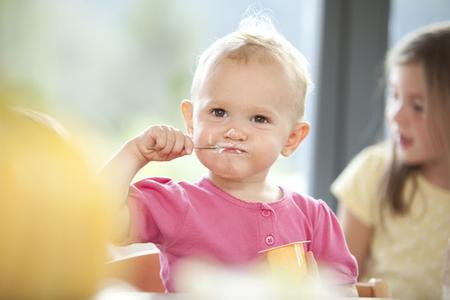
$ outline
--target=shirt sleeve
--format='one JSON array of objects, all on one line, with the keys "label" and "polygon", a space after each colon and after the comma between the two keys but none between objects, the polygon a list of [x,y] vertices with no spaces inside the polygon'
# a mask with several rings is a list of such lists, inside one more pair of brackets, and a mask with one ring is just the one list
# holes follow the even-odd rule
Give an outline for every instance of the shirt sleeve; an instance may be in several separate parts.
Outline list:
[{"label": "shirt sleeve", "polygon": [[167,245],[176,239],[177,233],[183,224],[189,205],[189,199],[183,189],[176,183],[166,178],[148,178],[131,185],[129,190],[128,203],[130,211],[130,231],[129,235],[131,243],[138,243],[151,242],[161,246]]},{"label": "shirt sleeve", "polygon": [[369,226],[375,225],[380,199],[382,192],[381,188],[382,184],[381,180],[385,171],[387,158],[390,154],[390,150],[387,144],[384,143],[366,148],[355,157],[331,185],[331,191],[340,203],[345,205],[360,221]]},{"label": "shirt sleeve", "polygon": [[[336,284],[354,284],[357,280],[358,272],[358,268],[356,260],[349,250],[347,246],[341,226],[332,210],[321,200],[317,200],[319,201],[315,217],[313,236],[311,243],[311,249],[319,265],[324,267],[328,274],[332,278],[324,278],[330,280]],[[321,267],[321,273],[324,270]]]}]

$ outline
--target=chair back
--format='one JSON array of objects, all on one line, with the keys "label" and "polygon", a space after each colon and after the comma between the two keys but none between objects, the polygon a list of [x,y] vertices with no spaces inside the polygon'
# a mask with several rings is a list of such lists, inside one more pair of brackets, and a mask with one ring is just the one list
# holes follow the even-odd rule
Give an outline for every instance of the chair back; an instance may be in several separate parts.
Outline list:
[{"label": "chair back", "polygon": [[159,252],[152,253],[147,253],[143,255],[136,256],[123,259],[119,259],[112,262],[108,263],[108,276],[110,277],[119,279],[130,284],[141,291],[148,292],[153,292],[164,293],[165,289],[160,278],[160,269]]},{"label": "chair back", "polygon": [[371,278],[369,281],[365,282],[358,282],[356,285],[359,297],[367,297],[382,298],[386,298],[390,297],[389,289],[386,280],[379,278]]}]

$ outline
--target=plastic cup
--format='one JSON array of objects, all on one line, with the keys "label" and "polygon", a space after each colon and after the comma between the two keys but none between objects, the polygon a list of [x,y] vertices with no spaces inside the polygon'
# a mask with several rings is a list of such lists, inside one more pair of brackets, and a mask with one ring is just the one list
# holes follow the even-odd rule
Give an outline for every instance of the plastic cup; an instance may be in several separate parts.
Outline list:
[{"label": "plastic cup", "polygon": [[308,268],[306,260],[304,244],[311,241],[299,241],[279,246],[258,252],[265,255],[268,265],[270,271],[279,276],[286,277],[291,277],[294,279],[302,279],[306,276],[308,272]]}]

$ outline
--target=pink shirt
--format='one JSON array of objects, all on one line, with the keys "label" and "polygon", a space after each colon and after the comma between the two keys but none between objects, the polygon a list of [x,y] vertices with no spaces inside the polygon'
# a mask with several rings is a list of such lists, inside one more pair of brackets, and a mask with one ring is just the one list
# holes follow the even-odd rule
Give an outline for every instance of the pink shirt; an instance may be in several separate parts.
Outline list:
[{"label": "pink shirt", "polygon": [[166,289],[170,292],[174,291],[172,271],[178,260],[192,256],[213,257],[221,263],[232,265],[248,263],[260,258],[259,251],[288,243],[305,240],[311,240],[306,245],[307,251],[311,250],[319,263],[324,263],[333,268],[338,275],[338,284],[351,284],[356,282],[357,274],[357,263],[347,248],[342,230],[334,214],[323,201],[282,189],[284,197],[275,203],[252,203],[242,201],[224,192],[204,177],[198,183],[176,182],[166,178],[149,178],[136,183],[130,187],[129,204],[131,212],[131,242],[154,242],[161,251],[161,276]]}]

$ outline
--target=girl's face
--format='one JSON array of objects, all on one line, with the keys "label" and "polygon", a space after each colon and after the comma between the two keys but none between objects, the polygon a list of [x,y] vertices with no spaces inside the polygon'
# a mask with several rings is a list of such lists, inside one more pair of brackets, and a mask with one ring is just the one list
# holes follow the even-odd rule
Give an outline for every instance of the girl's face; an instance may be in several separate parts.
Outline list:
[{"label": "girl's face", "polygon": [[422,65],[419,63],[409,63],[395,66],[391,70],[389,81],[389,96],[387,106],[387,120],[388,120],[392,137],[396,145],[396,149],[399,159],[408,165],[423,165],[436,163],[439,159],[440,155],[433,145],[429,131],[429,122],[427,118],[427,88]]},{"label": "girl's face", "polygon": [[224,148],[217,150],[198,149],[196,152],[199,159],[210,171],[211,178],[219,178],[229,180],[264,180],[270,168],[280,154],[289,155],[296,148],[288,146],[295,132],[308,133],[308,123],[297,123],[293,113],[293,99],[291,83],[280,63],[268,62],[262,63],[251,59],[247,62],[237,62],[232,60],[224,59],[212,71],[199,92],[198,98],[192,103],[184,103],[183,111],[188,128],[193,137],[194,145],[218,145]]}]

